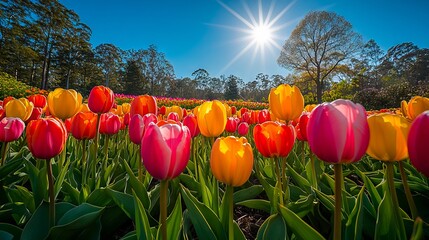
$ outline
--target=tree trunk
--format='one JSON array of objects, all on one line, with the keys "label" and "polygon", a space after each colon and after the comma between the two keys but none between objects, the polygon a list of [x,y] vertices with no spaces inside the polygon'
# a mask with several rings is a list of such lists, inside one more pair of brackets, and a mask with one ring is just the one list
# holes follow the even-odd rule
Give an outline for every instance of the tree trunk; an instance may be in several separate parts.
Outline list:
[{"label": "tree trunk", "polygon": [[323,94],[322,92],[323,86],[321,82],[317,82],[316,84],[317,92],[317,100],[318,104],[322,103],[322,94]]}]

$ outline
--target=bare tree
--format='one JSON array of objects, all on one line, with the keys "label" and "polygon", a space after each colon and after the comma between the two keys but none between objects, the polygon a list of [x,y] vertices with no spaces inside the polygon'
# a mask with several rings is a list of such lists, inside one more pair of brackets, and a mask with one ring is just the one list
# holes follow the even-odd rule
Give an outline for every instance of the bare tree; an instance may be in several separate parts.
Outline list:
[{"label": "bare tree", "polygon": [[293,31],[285,43],[277,61],[280,66],[293,70],[299,73],[305,72],[316,85],[317,101],[321,104],[324,85],[330,76],[340,63],[349,59],[361,48],[361,36],[353,31],[351,24],[342,17],[333,12],[319,11],[308,13]]}]

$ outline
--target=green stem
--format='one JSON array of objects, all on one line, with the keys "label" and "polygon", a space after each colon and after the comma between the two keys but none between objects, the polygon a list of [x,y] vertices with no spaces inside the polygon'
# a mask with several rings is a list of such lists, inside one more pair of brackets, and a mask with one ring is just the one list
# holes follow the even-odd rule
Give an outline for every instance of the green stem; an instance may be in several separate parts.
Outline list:
[{"label": "green stem", "polygon": [[47,174],[48,178],[49,194],[49,220],[50,228],[52,228],[55,224],[55,202],[53,177],[52,170],[52,166],[51,159],[45,161],[47,161]]},{"label": "green stem", "polygon": [[167,204],[168,184],[168,180],[162,180],[160,184],[160,215],[161,221],[160,219],[161,225],[161,235],[163,240],[167,240],[167,227],[166,223],[167,215]]},{"label": "green stem", "polygon": [[302,146],[301,150],[302,158],[302,164],[305,169],[305,143],[307,142],[303,141],[302,140],[302,145],[300,146]]},{"label": "green stem", "polygon": [[4,162],[5,163],[7,148],[8,142],[3,142],[1,150],[2,157],[1,161],[0,166],[3,166]]},{"label": "green stem", "polygon": [[139,181],[143,183],[143,176],[142,165],[141,150],[141,146],[140,144],[138,148],[137,152],[138,151],[137,155],[138,157],[137,162],[138,160],[138,177]]},{"label": "green stem", "polygon": [[228,222],[228,226],[229,240],[233,240],[234,238],[234,230],[233,219],[234,217],[233,212],[234,214],[233,207],[233,186],[227,185],[226,190],[226,196],[229,201],[228,202],[228,209],[229,213]]},{"label": "green stem", "polygon": [[316,190],[318,187],[317,178],[316,174],[315,163],[314,155],[310,150],[310,156],[312,171],[312,178],[313,186]]},{"label": "green stem", "polygon": [[286,158],[279,158],[279,159],[281,162],[281,167],[282,185],[282,189],[284,193],[284,196],[282,193],[283,200],[284,198],[286,205],[289,201],[289,195],[287,187],[288,187],[288,179],[286,175]]},{"label": "green stem", "polygon": [[92,168],[92,176],[95,183],[96,181],[95,182],[96,177],[96,167],[98,151],[99,132],[100,125],[100,121],[101,115],[99,114],[97,114],[96,132],[95,141],[94,139],[95,149],[94,158],[91,164]]},{"label": "green stem", "polygon": [[395,218],[397,222],[397,226],[399,229],[400,239],[406,239],[405,226],[404,228],[402,217],[400,211],[399,202],[397,197],[396,190],[394,184],[394,173],[393,162],[386,162],[386,172],[387,176],[386,176],[388,183],[389,189],[391,196],[394,209]]},{"label": "green stem", "polygon": [[283,200],[282,182],[282,178],[281,176],[279,164],[278,163],[278,159],[280,159],[276,157],[275,159],[274,157],[274,165],[277,177],[277,184],[276,184],[278,188],[279,192],[280,204],[283,205],[284,205]]},{"label": "green stem", "polygon": [[197,145],[196,143],[196,139],[193,139],[192,142],[192,157],[194,161],[195,174],[195,178],[198,183],[199,176],[198,175],[198,162],[196,154],[196,149]]},{"label": "green stem", "polygon": [[86,141],[84,138],[82,141],[82,158],[81,162],[82,168],[82,185],[86,184],[87,173],[86,162]]},{"label": "green stem", "polygon": [[342,197],[341,199],[343,177],[342,170],[342,164],[334,164],[335,185],[335,201],[334,222],[334,240],[341,240],[341,224],[342,216],[341,212],[342,204]]},{"label": "green stem", "polygon": [[402,161],[399,161],[399,167],[402,180],[406,196],[411,212],[413,220],[414,218],[415,220],[418,216],[418,212],[410,190],[406,174],[405,175],[404,167]]}]

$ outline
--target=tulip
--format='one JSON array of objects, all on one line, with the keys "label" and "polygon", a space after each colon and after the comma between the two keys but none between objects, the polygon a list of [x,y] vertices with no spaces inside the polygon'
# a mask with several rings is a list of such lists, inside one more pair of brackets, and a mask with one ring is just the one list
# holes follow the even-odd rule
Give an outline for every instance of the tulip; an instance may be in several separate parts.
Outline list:
[{"label": "tulip", "polygon": [[239,124],[237,130],[238,134],[242,136],[244,136],[248,133],[249,129],[249,124],[247,122],[243,122]]},{"label": "tulip", "polygon": [[80,108],[78,112],[91,112],[91,110],[89,108],[87,103],[82,103]]},{"label": "tulip", "polygon": [[185,169],[190,157],[190,151],[191,137],[188,127],[177,124],[166,124],[160,127],[153,123],[150,123],[146,128],[141,145],[141,153],[142,161],[148,172],[155,178],[161,180],[160,199],[160,211],[161,233],[162,239],[168,239],[167,234],[166,217],[167,219],[167,203],[168,181],[178,176]]},{"label": "tulip", "polygon": [[402,100],[401,103],[401,113],[405,118],[409,118],[408,113],[408,102],[404,100]]},{"label": "tulip", "polygon": [[176,113],[178,115],[173,117],[178,119],[176,120],[177,119],[172,119],[176,121],[181,121],[183,118],[183,109],[179,106],[170,106],[172,107],[168,107],[167,106],[166,111],[164,115],[167,115],[167,119],[171,112],[172,113]]},{"label": "tulip", "polygon": [[241,114],[241,122],[245,122],[250,123],[251,121],[251,115],[249,111],[247,111]]},{"label": "tulip", "polygon": [[265,157],[269,158],[278,157],[285,157],[289,154],[293,147],[296,138],[294,128],[290,125],[286,125],[278,122],[268,121],[261,124],[256,125],[253,130],[253,134],[256,147],[261,154]]},{"label": "tulip", "polygon": [[5,111],[1,105],[0,107],[0,120],[4,118],[5,116]]},{"label": "tulip", "polygon": [[172,120],[176,122],[180,121],[179,120],[179,115],[175,112],[170,112],[169,114],[168,112],[167,120]]},{"label": "tulip", "polygon": [[226,128],[225,126],[225,131],[230,132],[228,133],[233,133],[237,130],[237,126],[239,122],[240,121],[236,118],[232,117],[228,117],[227,119]]},{"label": "tulip", "polygon": [[115,114],[109,112],[107,113],[101,114],[100,121],[100,127],[99,132],[102,134],[113,135],[119,132],[121,125],[121,123],[119,117]]},{"label": "tulip", "polygon": [[43,109],[39,107],[34,107],[30,116],[30,117],[24,122],[28,124],[30,121],[39,119],[39,117],[40,119],[43,113]]},{"label": "tulip", "polygon": [[25,123],[19,118],[10,117],[6,117],[0,120],[0,142],[3,142],[2,146],[2,150],[1,152],[2,156],[0,164],[0,166],[2,166],[4,162],[6,157],[7,147],[8,143],[16,140],[21,136],[23,131],[25,127]]},{"label": "tulip", "polygon": [[258,115],[258,122],[256,122],[260,124],[267,121],[270,121],[271,120],[270,116],[270,112],[266,109],[262,110],[261,110]]},{"label": "tulip", "polygon": [[197,118],[194,114],[190,114],[185,117],[184,117],[183,121],[183,125],[187,126],[190,131],[191,137],[194,138],[200,134],[200,132],[198,124]]},{"label": "tulip", "polygon": [[94,139],[96,135],[96,126],[97,116],[95,113],[91,112],[80,112],[75,115],[75,116],[71,118],[71,133],[73,137],[79,140],[92,139]]},{"label": "tulip", "polygon": [[415,168],[421,172],[427,177],[429,177],[429,156],[427,152],[427,144],[429,141],[429,111],[425,111],[416,118],[411,125],[408,136],[408,147],[409,157],[412,164]]},{"label": "tulip", "polygon": [[427,110],[429,110],[429,98],[419,96],[415,96],[409,101],[408,106],[408,117],[413,120],[414,119],[420,114]]},{"label": "tulip", "polygon": [[109,88],[104,86],[96,86],[94,87],[93,87],[89,95],[88,100],[88,106],[91,111],[98,114],[102,113],[106,113],[110,111],[110,110],[113,106],[114,102],[114,95],[113,91]]},{"label": "tulip", "polygon": [[203,103],[199,108],[197,117],[198,123],[199,129],[200,127],[201,134],[207,137],[216,137],[220,135],[224,131],[226,124],[227,117],[226,116],[226,111],[224,106],[218,99],[213,101],[208,101]]},{"label": "tulip", "polygon": [[399,115],[395,115],[388,113],[382,113],[380,114],[373,115],[368,118],[368,122],[370,131],[370,139],[367,154],[378,160],[387,161],[399,161],[408,158],[407,139],[410,125],[406,118]]},{"label": "tulip", "polygon": [[54,205],[55,201],[51,159],[61,153],[65,147],[67,136],[67,132],[65,126],[61,121],[54,118],[41,118],[43,119],[34,120],[29,123],[26,130],[27,145],[30,151],[35,158],[43,159],[47,160],[47,170],[49,189],[49,221],[51,227],[55,224],[55,207]]},{"label": "tulip", "polygon": [[253,168],[253,153],[251,145],[248,142],[246,138],[242,137],[239,138],[232,136],[224,137],[217,138],[212,147],[210,161],[210,166],[213,174],[217,180],[231,186],[242,186],[249,178]]},{"label": "tulip", "polygon": [[131,116],[129,112],[125,114],[124,117],[123,121],[125,126],[128,126],[131,118]]},{"label": "tulip", "polygon": [[318,105],[316,104],[309,104],[305,106],[304,111],[308,112],[309,113]]},{"label": "tulip", "polygon": [[130,109],[131,117],[135,114],[139,114],[143,116],[148,113],[152,113],[156,115],[157,115],[157,109],[158,109],[156,100],[154,97],[147,95],[142,95],[135,98],[134,99],[131,104]]},{"label": "tulip", "polygon": [[301,116],[299,117],[298,122],[295,128],[297,135],[297,139],[301,141],[306,141],[308,140],[307,135],[307,126],[309,118],[309,113],[303,112]]},{"label": "tulip", "polygon": [[6,105],[9,101],[14,100],[15,100],[15,98],[11,96],[7,96],[9,97],[5,97],[2,102],[2,106],[4,109]]},{"label": "tulip", "polygon": [[232,136],[217,138],[212,147],[210,161],[210,166],[213,174],[217,180],[226,184],[227,185],[224,199],[228,199],[228,208],[229,212],[224,214],[228,216],[228,225],[229,239],[234,239],[233,216],[233,187],[243,185],[249,178],[252,172],[254,159],[253,158],[253,153],[251,145],[247,141],[247,139],[243,137],[239,138]]},{"label": "tulip", "polygon": [[132,142],[137,145],[140,145],[144,132],[145,126],[142,115],[136,114],[131,117],[129,127],[129,137]]},{"label": "tulip", "polygon": [[5,112],[6,117],[17,117],[24,121],[25,121],[30,118],[31,115],[34,107],[32,103],[25,98],[22,98],[18,99],[14,99],[7,102],[5,106]]},{"label": "tulip", "polygon": [[41,108],[41,109],[45,109],[47,106],[47,100],[45,96],[40,94],[34,94],[36,95],[32,95],[26,98],[33,103],[34,107]]},{"label": "tulip", "polygon": [[47,100],[48,104],[49,113],[54,116],[64,120],[73,116],[79,111],[82,103],[82,98],[81,94],[72,89],[67,90],[60,88],[58,88],[53,91],[49,93]]},{"label": "tulip", "polygon": [[329,103],[324,103],[317,106],[311,113],[307,125],[307,135],[310,148],[316,156],[322,160],[330,163],[334,163],[335,187],[334,233],[334,239],[341,239],[341,187],[343,182],[342,169],[342,163],[350,163],[359,161],[365,153],[369,143],[369,128],[366,116],[366,111],[360,104],[356,104],[348,100],[339,99]]},{"label": "tulip", "polygon": [[129,103],[124,103],[120,106],[122,106],[122,110],[124,114],[124,115],[128,113],[130,113],[131,104]]},{"label": "tulip", "polygon": [[294,86],[291,86],[287,84],[283,84],[275,88],[271,89],[269,96],[269,105],[271,110],[274,115],[280,119],[287,121],[294,120],[300,116],[304,108],[304,99],[298,87]]}]

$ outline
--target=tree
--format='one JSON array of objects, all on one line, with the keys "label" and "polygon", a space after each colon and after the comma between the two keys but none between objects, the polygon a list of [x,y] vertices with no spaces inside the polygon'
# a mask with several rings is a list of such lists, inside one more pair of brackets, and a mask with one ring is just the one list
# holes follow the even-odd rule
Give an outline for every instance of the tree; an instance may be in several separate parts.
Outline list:
[{"label": "tree", "polygon": [[104,75],[105,82],[104,85],[113,89],[117,88],[120,83],[120,75],[122,71],[123,67],[123,51],[119,48],[112,44],[101,44],[96,47],[94,52],[96,61],[97,61],[97,65],[101,68]]},{"label": "tree", "polygon": [[140,67],[135,60],[131,60],[127,62],[127,64],[124,82],[125,82],[124,90],[126,94],[140,95],[146,93],[147,91],[148,90],[144,81],[144,77],[140,68]]},{"label": "tree", "polygon": [[280,66],[299,72],[306,72],[308,76],[316,85],[317,100],[320,104],[322,100],[323,89],[331,74],[337,67],[341,63],[351,58],[361,46],[361,36],[352,30],[352,25],[342,17],[333,12],[319,11],[308,13],[293,31],[285,43],[277,61]]},{"label": "tree", "polygon": [[234,76],[235,75],[231,75],[226,79],[224,96],[226,100],[234,100],[239,98],[239,92],[237,83],[238,77]]}]

